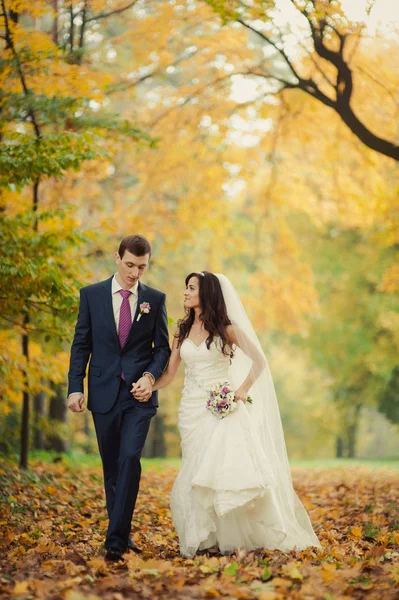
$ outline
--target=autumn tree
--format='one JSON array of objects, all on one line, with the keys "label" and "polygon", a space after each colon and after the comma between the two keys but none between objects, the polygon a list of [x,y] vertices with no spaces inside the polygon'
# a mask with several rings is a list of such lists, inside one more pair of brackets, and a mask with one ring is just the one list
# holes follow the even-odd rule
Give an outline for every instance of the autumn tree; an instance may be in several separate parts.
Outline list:
[{"label": "autumn tree", "polygon": [[[3,40],[0,109],[2,145],[0,157],[0,179],[2,202],[2,240],[5,250],[5,263],[2,272],[2,321],[22,335],[23,371],[23,405],[21,431],[21,467],[27,467],[29,431],[30,389],[28,374],[30,334],[34,333],[60,340],[64,326],[76,305],[79,269],[75,267],[73,250],[82,240],[81,235],[71,230],[72,219],[65,218],[65,205],[61,214],[52,207],[41,206],[39,184],[46,179],[63,176],[70,169],[79,170],[84,161],[107,155],[108,151],[104,136],[110,132],[136,141],[145,137],[134,124],[109,114],[93,116],[90,103],[102,96],[100,88],[109,82],[109,78],[93,72],[88,80],[84,68],[78,69],[70,58],[74,48],[66,52],[46,32],[31,29],[32,22],[49,14],[49,6],[44,2],[33,3],[8,0],[1,0],[1,27]],[[21,202],[27,185],[31,187],[32,195],[28,203]]]},{"label": "autumn tree", "polygon": [[[238,1],[229,2],[207,0],[208,4],[219,14],[224,22],[240,24],[249,34],[249,44],[259,44],[258,60],[246,66],[246,73],[249,79],[258,78],[267,82],[265,94],[273,93],[280,97],[287,91],[299,90],[333,111],[359,140],[369,148],[396,161],[399,161],[399,147],[396,142],[397,103],[394,92],[399,82],[386,76],[384,56],[386,51],[387,39],[380,41],[379,62],[370,57],[369,39],[365,22],[351,20],[346,13],[340,0],[288,0],[284,2],[258,0],[248,5]],[[363,98],[371,92],[379,98],[373,109],[365,111]],[[374,120],[376,108],[382,112],[383,127]],[[374,3],[365,3],[364,17],[368,16]],[[366,53],[369,60],[365,69],[361,58]],[[324,132],[314,130],[315,137],[320,137]]]}]

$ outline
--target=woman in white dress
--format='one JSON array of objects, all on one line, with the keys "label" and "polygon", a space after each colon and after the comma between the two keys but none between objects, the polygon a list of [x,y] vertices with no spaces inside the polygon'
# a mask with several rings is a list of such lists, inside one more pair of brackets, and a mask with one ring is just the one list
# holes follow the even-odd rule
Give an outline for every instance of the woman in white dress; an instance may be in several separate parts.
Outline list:
[{"label": "woman in white dress", "polygon": [[[182,451],[182,466],[173,487],[171,499],[172,516],[179,538],[181,555],[192,558],[199,550],[217,549],[222,553],[229,553],[239,548],[250,550],[262,548],[288,550],[320,545],[304,508],[293,489],[278,406],[267,362],[255,333],[233,286],[225,276],[202,272],[189,274],[184,295],[185,318],[179,321],[167,369],[155,383],[154,390],[167,386],[173,379],[182,359],[185,364],[185,378],[178,418]],[[234,386],[237,409],[221,420],[205,408],[210,386],[227,380]],[[246,401],[250,394],[252,404]]]}]

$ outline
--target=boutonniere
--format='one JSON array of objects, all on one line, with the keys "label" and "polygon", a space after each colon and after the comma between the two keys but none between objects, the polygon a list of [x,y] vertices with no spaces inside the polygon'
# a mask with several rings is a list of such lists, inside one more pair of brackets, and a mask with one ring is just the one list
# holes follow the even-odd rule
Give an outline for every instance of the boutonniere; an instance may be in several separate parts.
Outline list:
[{"label": "boutonniere", "polygon": [[151,308],[150,304],[147,302],[142,302],[139,307],[140,311],[137,317],[137,321],[139,321],[142,315],[143,314],[147,314],[150,312]]}]

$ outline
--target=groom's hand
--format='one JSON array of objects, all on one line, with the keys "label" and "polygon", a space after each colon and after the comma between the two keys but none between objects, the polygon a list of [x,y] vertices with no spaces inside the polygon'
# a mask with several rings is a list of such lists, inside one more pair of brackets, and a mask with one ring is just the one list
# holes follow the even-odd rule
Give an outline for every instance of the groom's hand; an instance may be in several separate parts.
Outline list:
[{"label": "groom's hand", "polygon": [[141,402],[147,402],[150,398],[152,394],[152,384],[148,376],[142,376],[138,381],[133,384],[131,391],[135,399]]},{"label": "groom's hand", "polygon": [[85,401],[84,394],[79,392],[77,392],[69,395],[67,401],[68,399],[68,408],[73,412],[83,412],[85,409],[84,403]]}]

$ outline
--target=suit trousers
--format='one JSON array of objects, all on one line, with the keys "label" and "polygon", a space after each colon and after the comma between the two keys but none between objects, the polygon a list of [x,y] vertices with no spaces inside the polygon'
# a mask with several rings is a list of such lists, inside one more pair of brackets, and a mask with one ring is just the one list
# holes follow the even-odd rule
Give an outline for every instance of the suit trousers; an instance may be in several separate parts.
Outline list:
[{"label": "suit trousers", "polygon": [[105,544],[106,549],[115,548],[122,552],[126,550],[130,533],[133,514],[138,493],[141,474],[140,457],[147,435],[151,419],[156,413],[157,407],[136,401],[128,389],[124,380],[121,379],[120,388],[116,401],[110,411],[106,414],[92,413],[103,467],[105,493],[109,524]]}]

